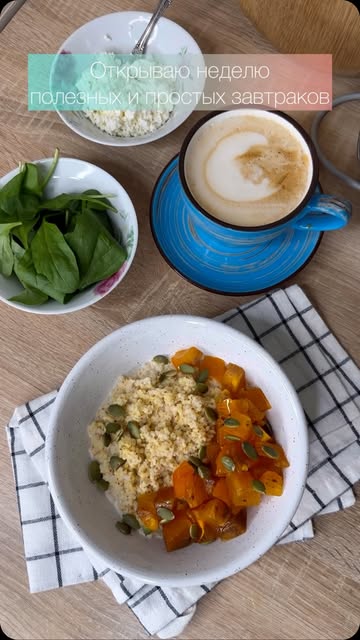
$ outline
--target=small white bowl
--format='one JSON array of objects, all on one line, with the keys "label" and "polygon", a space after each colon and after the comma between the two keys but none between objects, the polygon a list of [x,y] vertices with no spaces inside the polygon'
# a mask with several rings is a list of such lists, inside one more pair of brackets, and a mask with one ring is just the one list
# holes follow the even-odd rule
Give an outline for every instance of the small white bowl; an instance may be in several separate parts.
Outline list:
[{"label": "small white bowl", "polygon": [[[51,299],[42,305],[29,306],[8,300],[24,289],[14,274],[9,279],[0,274],[0,300],[18,309],[32,313],[54,315],[68,313],[82,309],[97,302],[116,287],[123,279],[130,268],[136,251],[138,239],[138,228],[137,219],[134,207],[125,189],[109,174],[102,169],[88,162],[77,159],[60,157],[56,169],[45,190],[45,197],[51,198],[62,193],[78,193],[90,189],[96,189],[102,193],[114,195],[110,202],[117,208],[117,213],[108,211],[115,235],[127,249],[127,258],[119,271],[106,280],[96,284],[77,294],[66,305]],[[0,179],[0,188],[18,173],[19,169],[15,169]],[[43,167],[45,174],[50,165],[53,158],[34,161],[36,165]]]},{"label": "small white bowl", "polygon": [[[49,486],[58,509],[67,526],[79,537],[79,541],[107,566],[120,573],[150,583],[179,587],[217,581],[243,569],[255,561],[274,544],[291,521],[302,495],[307,475],[308,445],[307,428],[302,408],[293,387],[279,366],[262,347],[236,330],[216,321],[190,316],[161,316],[147,319],[122,327],[95,344],[77,363],[64,382],[57,397],[52,414],[46,444],[46,452]],[[119,517],[110,501],[90,483],[87,473],[89,459],[89,440],[87,428],[119,376],[127,373],[153,358],[158,353],[169,354],[194,344],[205,352],[239,364],[244,367],[249,381],[261,387],[273,405],[269,417],[277,440],[284,448],[291,465],[285,471],[284,491],[281,497],[265,496],[259,507],[248,509],[248,527],[246,533],[228,542],[217,541],[211,545],[193,545],[172,553],[167,553],[162,539],[148,539],[138,534],[123,536],[114,526]]]},{"label": "small white bowl", "polygon": [[[132,11],[125,11],[101,16],[83,25],[67,38],[57,53],[88,54],[94,54],[103,52],[116,53],[130,53],[144,30],[151,17],[151,13]],[[110,135],[96,127],[85,115],[82,111],[58,111],[59,115],[65,124],[80,136],[97,143],[119,147],[140,145],[160,139],[179,127],[192,113],[193,107],[188,109],[175,107],[167,122],[156,130],[146,135],[135,137],[118,137]],[[172,56],[179,55],[196,55],[198,60],[203,60],[200,48],[187,31],[174,22],[166,18],[162,17],[156,25],[148,43],[146,54],[159,54]]]}]

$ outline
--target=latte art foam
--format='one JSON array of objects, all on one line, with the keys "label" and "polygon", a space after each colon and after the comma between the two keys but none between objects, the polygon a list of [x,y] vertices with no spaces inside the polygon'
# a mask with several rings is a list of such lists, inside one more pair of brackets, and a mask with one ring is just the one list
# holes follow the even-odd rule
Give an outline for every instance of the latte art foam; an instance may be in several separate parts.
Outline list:
[{"label": "latte art foam", "polygon": [[303,199],[310,185],[312,173],[312,163],[310,154],[305,142],[293,127],[282,124],[280,116],[272,116],[272,114],[244,115],[237,113],[236,115],[222,114],[211,119],[196,132],[188,146],[185,158],[185,176],[187,184],[193,196],[203,209],[221,221],[240,226],[259,226],[278,221],[292,212]]}]

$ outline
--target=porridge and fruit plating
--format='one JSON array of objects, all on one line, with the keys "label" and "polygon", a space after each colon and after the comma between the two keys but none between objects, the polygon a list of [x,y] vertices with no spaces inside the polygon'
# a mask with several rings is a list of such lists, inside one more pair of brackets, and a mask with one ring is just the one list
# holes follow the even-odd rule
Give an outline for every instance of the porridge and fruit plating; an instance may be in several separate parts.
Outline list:
[{"label": "porridge and fruit plating", "polygon": [[176,353],[170,359],[165,355],[158,355],[131,376],[120,376],[107,401],[99,410],[89,428],[91,461],[89,467],[89,478],[105,492],[121,514],[121,520],[115,524],[124,535],[136,530],[145,535],[162,535],[167,551],[174,551],[193,542],[204,544],[220,539],[229,540],[245,532],[247,507],[257,507],[264,495],[281,496],[283,489],[283,470],[289,463],[281,446],[276,443],[266,415],[271,405],[260,388],[248,385],[244,368],[203,353],[194,346]]}]

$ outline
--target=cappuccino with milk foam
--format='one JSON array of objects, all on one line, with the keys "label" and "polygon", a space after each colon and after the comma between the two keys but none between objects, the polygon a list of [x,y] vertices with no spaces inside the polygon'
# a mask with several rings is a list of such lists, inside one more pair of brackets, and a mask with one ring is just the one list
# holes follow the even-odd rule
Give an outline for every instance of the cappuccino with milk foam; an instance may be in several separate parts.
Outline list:
[{"label": "cappuccino with milk foam", "polygon": [[209,214],[221,222],[236,226],[253,227],[266,225],[277,222],[291,213],[303,200],[309,188],[312,177],[312,158],[307,144],[296,128],[278,115],[268,112],[257,112],[245,110],[241,111],[223,113],[212,118],[199,128],[191,139],[185,154],[184,171],[187,185],[195,201]]}]

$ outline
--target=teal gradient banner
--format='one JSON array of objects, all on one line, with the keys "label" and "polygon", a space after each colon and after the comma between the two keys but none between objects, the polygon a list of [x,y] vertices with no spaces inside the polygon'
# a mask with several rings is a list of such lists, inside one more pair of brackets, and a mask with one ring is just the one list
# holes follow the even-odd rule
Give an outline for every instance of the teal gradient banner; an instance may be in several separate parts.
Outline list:
[{"label": "teal gradient banner", "polygon": [[114,53],[84,54],[73,54],[65,51],[60,54],[30,54],[28,58],[28,110],[87,111],[122,111],[126,110],[167,111],[217,110],[245,106],[252,106],[284,110],[332,110],[332,56],[327,54],[214,54],[200,55],[188,54],[185,48],[175,55],[137,55]]}]

